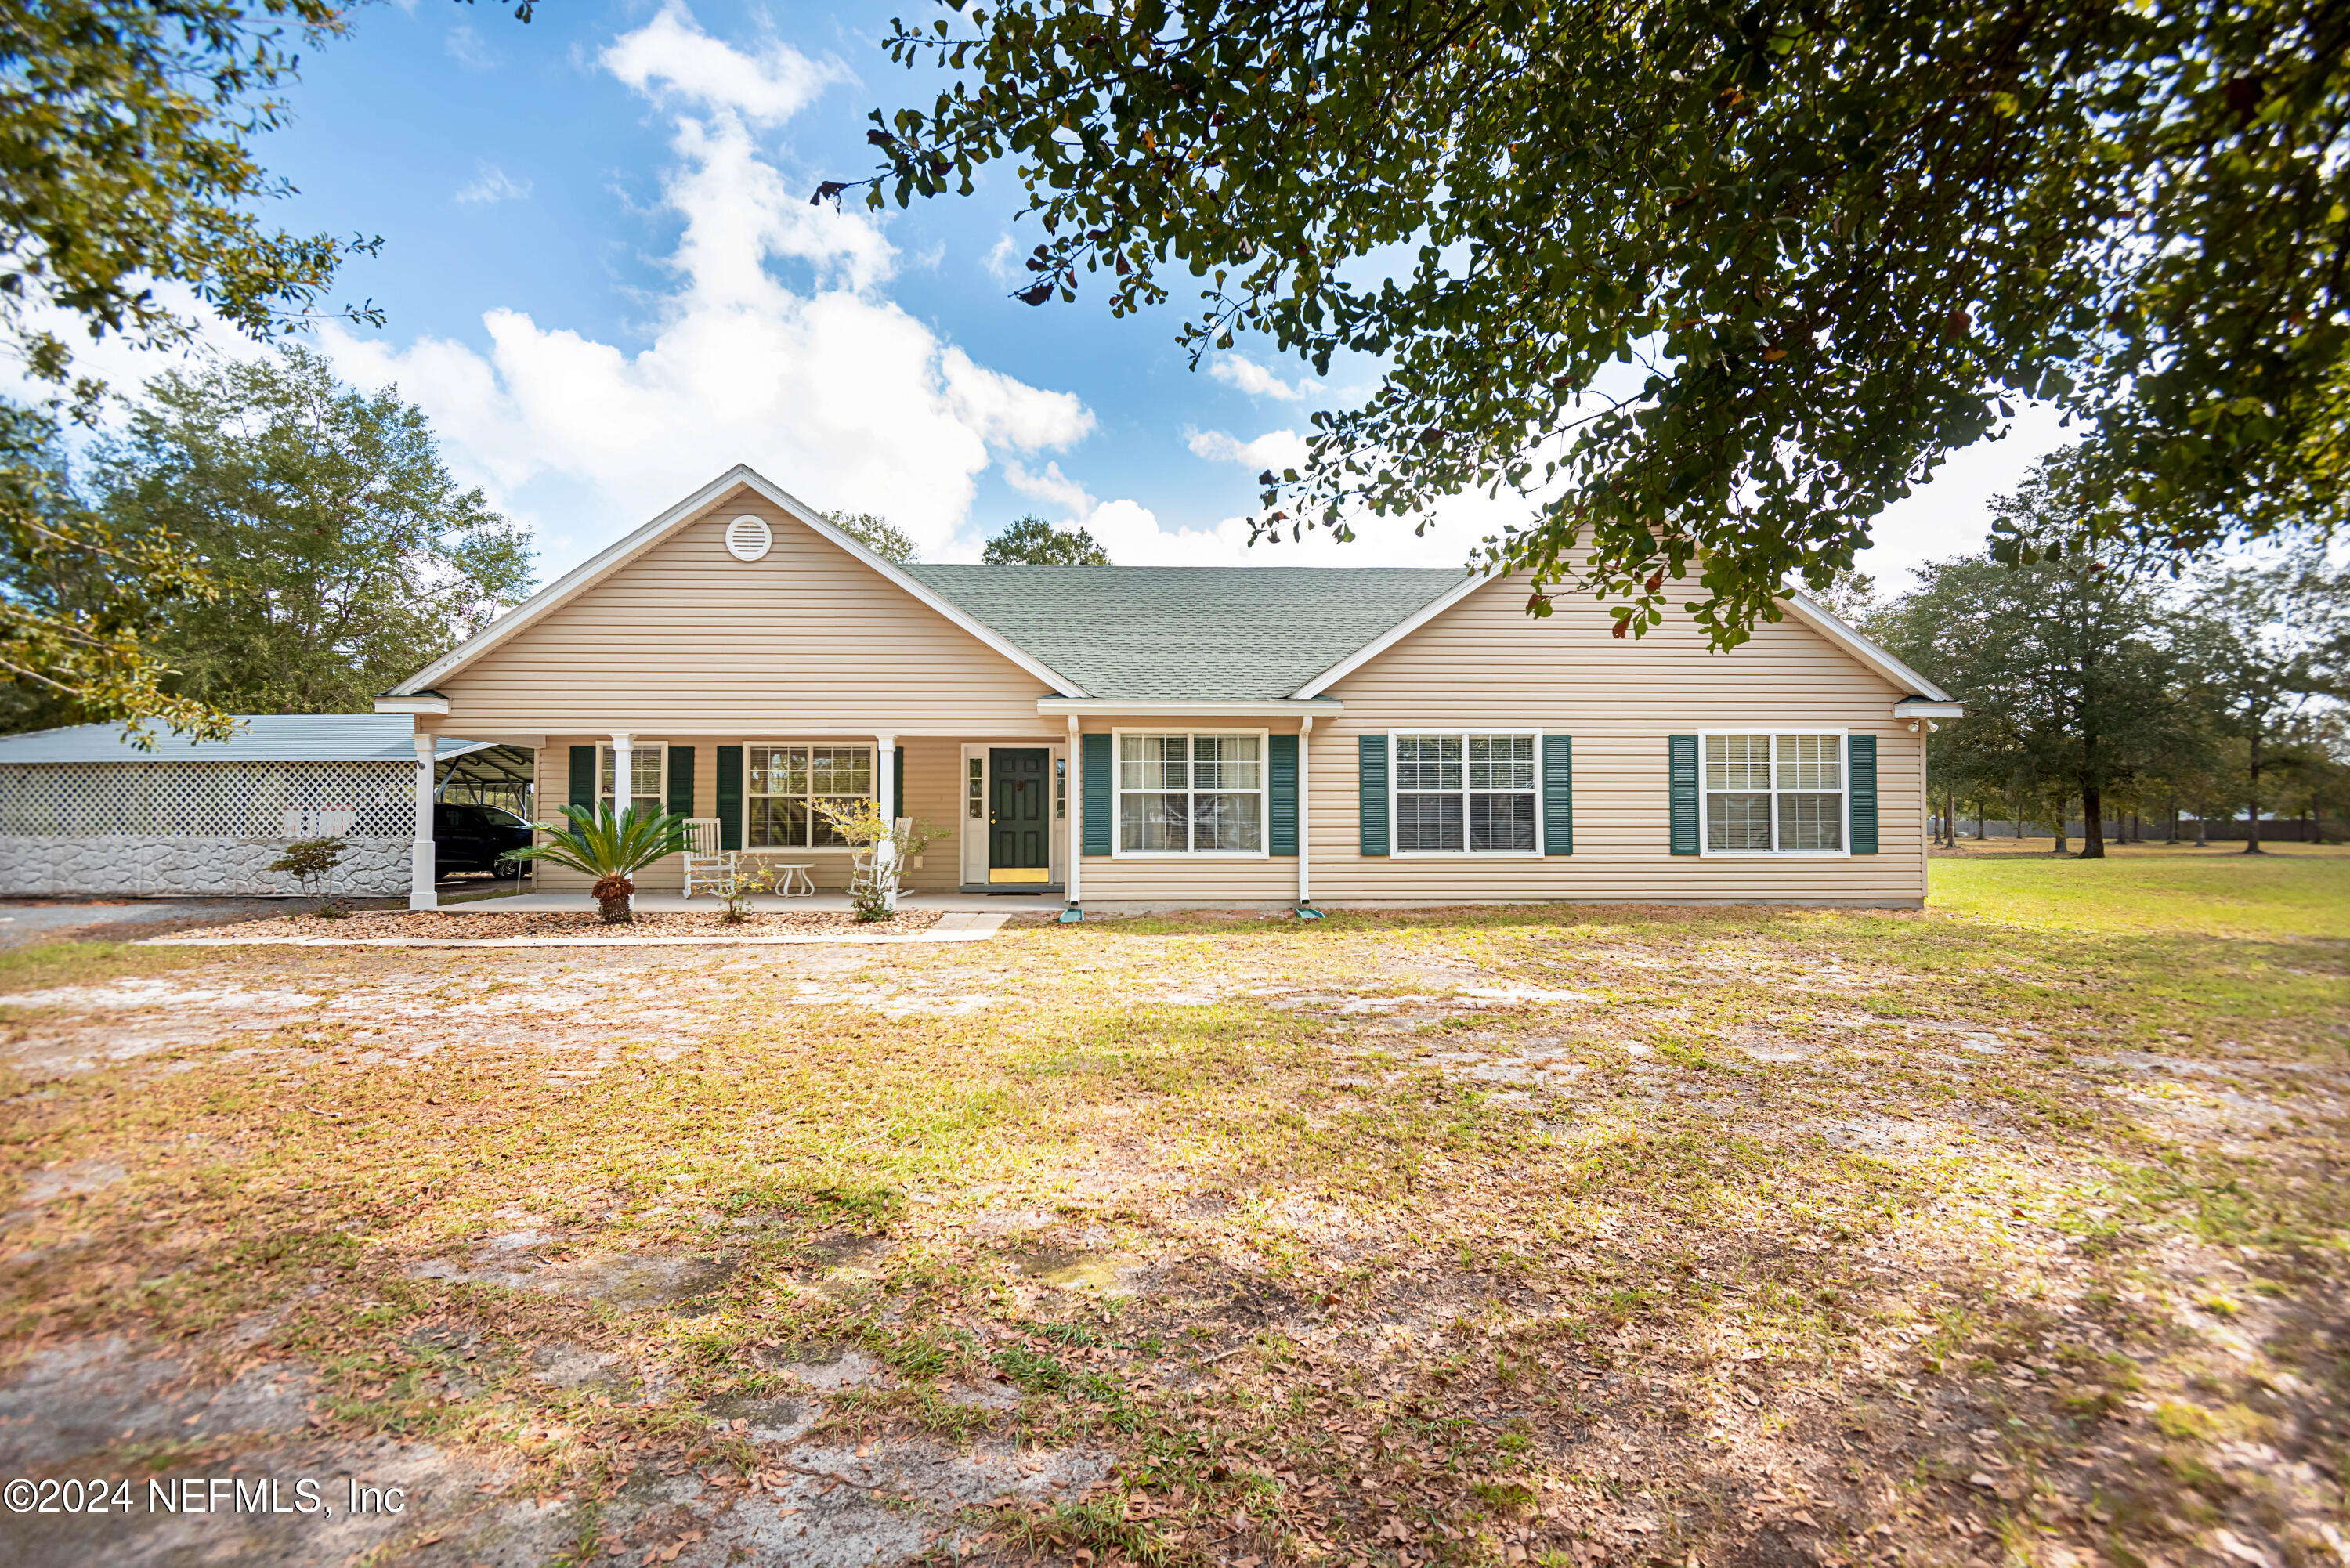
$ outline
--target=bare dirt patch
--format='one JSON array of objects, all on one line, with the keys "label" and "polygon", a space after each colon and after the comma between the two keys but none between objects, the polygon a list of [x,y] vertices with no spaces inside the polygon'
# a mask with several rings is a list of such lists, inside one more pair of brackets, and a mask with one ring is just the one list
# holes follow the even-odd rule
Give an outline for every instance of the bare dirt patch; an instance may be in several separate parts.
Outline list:
[{"label": "bare dirt patch", "polygon": [[1024,930],[984,945],[521,953],[225,949],[163,975],[67,977],[6,996],[9,1148],[0,1259],[10,1369],[0,1376],[0,1459],[24,1474],[412,1476],[422,1504],[399,1526],[329,1536],[268,1521],[42,1523],[20,1560],[156,1562],[193,1550],[304,1561],[866,1563],[1087,1553],[1093,1565],[1753,1563],[2309,1564],[2338,1559],[2344,1527],[2350,987],[2339,945],[2130,941],[1817,911],[1571,910],[1279,922],[1110,921]]}]

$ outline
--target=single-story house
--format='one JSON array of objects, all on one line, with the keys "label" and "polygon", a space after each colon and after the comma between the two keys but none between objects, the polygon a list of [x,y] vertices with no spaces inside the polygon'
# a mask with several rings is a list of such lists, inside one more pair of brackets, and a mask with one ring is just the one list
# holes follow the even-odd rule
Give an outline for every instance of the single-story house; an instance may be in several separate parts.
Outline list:
[{"label": "single-story house", "polygon": [[[484,769],[496,753],[487,743],[444,736],[426,736],[421,753],[412,721],[402,714],[240,715],[236,732],[223,741],[196,741],[158,729],[142,751],[120,725],[94,723],[0,737],[0,894],[21,896],[276,894],[298,891],[294,877],[265,869],[293,840],[333,836],[347,841],[346,858],[331,878],[334,892],[361,897],[394,897],[413,891],[419,777],[444,782],[460,766]],[[429,844],[422,887],[432,886]],[[432,758],[433,774],[423,774],[423,756]]]},{"label": "single-story house", "polygon": [[[1774,901],[1915,907],[1926,894],[1925,743],[1929,721],[1960,711],[1945,692],[1804,597],[1726,655],[1685,624],[1617,639],[1602,606],[1562,597],[1551,618],[1528,618],[1526,581],[1444,569],[900,566],[879,557],[754,471],[738,466],[689,496],[378,701],[421,729],[536,749],[541,817],[563,802],[644,802],[720,823],[724,846],[799,857],[826,891],[845,887],[853,861],[817,812],[825,800],[865,795],[942,834],[909,872],[911,889],[1024,892],[1107,912],[1190,907],[1394,906],[1537,900]],[[682,887],[674,859],[638,877],[648,892]],[[553,891],[585,880],[543,866],[537,886]]]}]

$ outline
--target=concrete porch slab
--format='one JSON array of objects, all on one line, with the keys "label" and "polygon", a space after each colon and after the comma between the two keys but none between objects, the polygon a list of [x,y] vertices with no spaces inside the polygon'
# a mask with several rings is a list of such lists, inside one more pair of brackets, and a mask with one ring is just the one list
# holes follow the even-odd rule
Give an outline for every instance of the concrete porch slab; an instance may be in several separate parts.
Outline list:
[{"label": "concrete porch slab", "polygon": [[[1059,895],[976,895],[945,892],[919,892],[900,895],[899,908],[911,910],[1007,916],[1026,912],[1057,914],[1066,905]],[[592,896],[583,892],[520,894],[440,905],[440,912],[453,914],[497,914],[549,911],[589,911],[598,908]],[[805,897],[754,896],[752,909],[764,912],[804,911],[846,913],[853,907],[845,893],[821,893]],[[640,913],[713,912],[723,907],[723,900],[705,893],[690,899],[676,894],[639,893],[633,907]]]}]

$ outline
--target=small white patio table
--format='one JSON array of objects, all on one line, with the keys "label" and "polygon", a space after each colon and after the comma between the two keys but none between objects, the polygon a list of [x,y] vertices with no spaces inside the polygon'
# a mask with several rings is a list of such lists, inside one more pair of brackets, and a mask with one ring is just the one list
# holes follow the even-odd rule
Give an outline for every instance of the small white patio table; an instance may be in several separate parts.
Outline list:
[{"label": "small white patio table", "polygon": [[811,874],[814,863],[775,861],[770,857],[783,851],[756,848],[749,848],[735,852],[738,861],[755,858],[766,863],[776,875],[775,893],[781,897],[813,897],[816,891]]}]

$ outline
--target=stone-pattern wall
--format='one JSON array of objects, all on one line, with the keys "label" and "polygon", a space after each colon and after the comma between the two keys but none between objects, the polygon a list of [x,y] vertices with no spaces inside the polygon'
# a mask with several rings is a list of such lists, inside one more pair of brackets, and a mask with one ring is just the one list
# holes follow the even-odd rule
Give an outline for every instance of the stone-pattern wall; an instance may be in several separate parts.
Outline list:
[{"label": "stone-pattern wall", "polygon": [[[301,891],[296,878],[263,869],[285,852],[283,841],[212,837],[122,836],[78,837],[0,837],[0,895],[224,895],[293,894]],[[344,861],[332,875],[330,892],[351,897],[396,897],[411,891],[411,839],[348,838]]]}]

